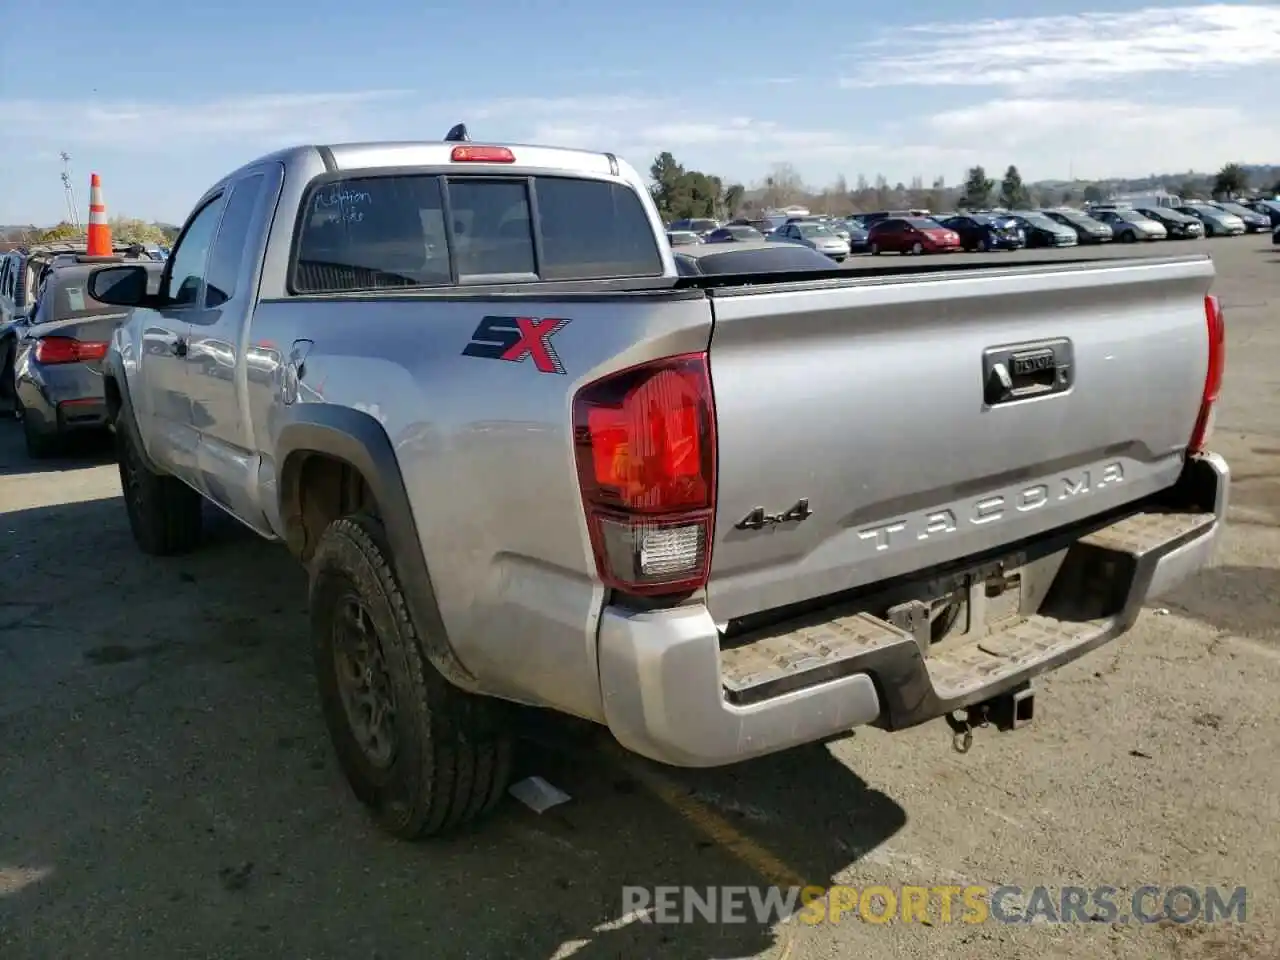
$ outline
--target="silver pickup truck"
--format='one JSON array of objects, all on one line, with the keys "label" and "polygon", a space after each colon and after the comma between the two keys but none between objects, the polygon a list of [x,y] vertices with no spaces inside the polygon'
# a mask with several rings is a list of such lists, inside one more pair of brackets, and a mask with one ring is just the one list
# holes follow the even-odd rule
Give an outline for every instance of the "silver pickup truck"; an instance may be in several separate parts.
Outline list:
[{"label": "silver pickup truck", "polygon": [[140,266],[102,267],[90,280],[97,300],[134,308],[115,334],[104,368],[129,522],[140,549],[161,556],[195,548],[207,499],[261,535],[282,541],[309,568],[311,630],[324,715],[346,778],[386,831],[405,838],[440,832],[486,811],[505,793],[518,703],[599,722],[627,749],[673,766],[720,766],[875,724],[893,731],[945,716],[956,728],[1029,719],[1029,680],[1125,633],[1148,600],[1205,566],[1224,522],[1229,471],[1206,447],[1224,367],[1224,329],[1208,257],[1056,261],[995,266],[929,261],[802,273],[682,275],[641,177],[613,155],[531,146],[481,146],[457,133],[441,142],[304,146],[260,158],[215,184],[187,219],[154,295]]}]

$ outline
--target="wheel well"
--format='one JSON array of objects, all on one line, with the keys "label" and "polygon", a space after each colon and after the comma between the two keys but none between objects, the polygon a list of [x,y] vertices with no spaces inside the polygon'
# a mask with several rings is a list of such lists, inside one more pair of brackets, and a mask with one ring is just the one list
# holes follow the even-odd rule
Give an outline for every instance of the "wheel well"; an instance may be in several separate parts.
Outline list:
[{"label": "wheel well", "polygon": [[286,465],[286,484],[283,516],[288,546],[304,563],[310,559],[322,534],[332,522],[345,516],[361,512],[379,516],[379,510],[371,488],[360,471],[345,460],[320,452],[304,451],[294,454],[300,461]]},{"label": "wheel well", "polygon": [[115,378],[111,376],[104,376],[104,390],[109,422],[114,425],[119,411],[122,405],[122,400],[119,386]]}]

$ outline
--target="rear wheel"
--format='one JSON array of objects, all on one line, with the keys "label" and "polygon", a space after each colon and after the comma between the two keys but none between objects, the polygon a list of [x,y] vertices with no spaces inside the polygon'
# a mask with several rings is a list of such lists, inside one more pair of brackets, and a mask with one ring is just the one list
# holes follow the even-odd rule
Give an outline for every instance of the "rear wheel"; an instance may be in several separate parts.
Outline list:
[{"label": "rear wheel", "polygon": [[978,252],[987,252],[989,248],[988,240],[984,237],[979,239],[977,246]]},{"label": "rear wheel", "polygon": [[918,256],[923,254],[924,250],[923,245],[919,242],[917,242],[912,246],[911,251],[912,255]]},{"label": "rear wheel", "polygon": [[316,670],[324,717],[343,772],[356,797],[369,808],[379,826],[393,836],[408,840],[441,833],[487,813],[501,798],[510,779],[511,737],[498,702],[474,696],[451,685],[429,664],[391,564],[382,524],[371,516],[355,515],[334,521],[324,532],[311,561],[310,615]]},{"label": "rear wheel", "polygon": [[114,431],[121,484],[132,534],[137,545],[145,554],[163,556],[189,552],[199,544],[202,532],[203,498],[177,478],[155,473],[146,465],[133,434],[127,425],[123,410],[117,417]]},{"label": "rear wheel", "polygon": [[880,256],[881,250],[878,243],[871,243],[869,248],[870,252],[874,256]]},{"label": "rear wheel", "polygon": [[1134,243],[1137,239],[1135,232],[1131,230],[1123,232],[1121,236],[1121,241],[1125,243]]}]

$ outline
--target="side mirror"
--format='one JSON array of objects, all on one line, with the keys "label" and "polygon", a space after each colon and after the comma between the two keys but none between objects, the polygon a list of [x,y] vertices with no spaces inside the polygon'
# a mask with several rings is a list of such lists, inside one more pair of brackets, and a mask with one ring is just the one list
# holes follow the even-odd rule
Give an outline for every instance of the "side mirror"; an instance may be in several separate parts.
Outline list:
[{"label": "side mirror", "polygon": [[144,305],[149,299],[147,294],[149,275],[145,267],[133,265],[102,267],[90,273],[88,280],[88,292],[92,298],[102,303],[116,306],[135,307]]}]

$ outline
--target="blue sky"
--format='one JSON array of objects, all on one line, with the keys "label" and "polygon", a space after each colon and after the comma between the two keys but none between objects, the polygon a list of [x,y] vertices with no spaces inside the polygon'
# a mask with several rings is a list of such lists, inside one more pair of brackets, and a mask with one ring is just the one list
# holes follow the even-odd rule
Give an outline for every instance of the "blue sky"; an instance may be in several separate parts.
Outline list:
[{"label": "blue sky", "polygon": [[1280,124],[1274,94],[1280,87],[1280,5],[1263,3],[1145,5],[1107,0],[918,0],[890,4],[857,0],[654,0],[636,7],[587,0],[463,2],[247,0],[116,8],[82,0],[61,0],[45,15],[7,18],[0,42],[0,122],[4,123],[0,223],[51,223],[65,216],[58,152],[67,150],[81,207],[91,171],[101,173],[110,213],[180,222],[197,196],[224,173],[255,156],[291,143],[378,139],[439,139],[453,122],[466,120],[476,140],[550,143],[618,152],[643,171],[662,148],[688,165],[745,183],[761,180],[777,162],[790,162],[812,185],[881,174],[893,181],[942,176],[955,183],[974,162],[998,173],[1014,162],[1028,179],[1127,175],[1215,168],[1228,161],[1280,162]]}]

